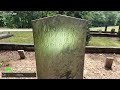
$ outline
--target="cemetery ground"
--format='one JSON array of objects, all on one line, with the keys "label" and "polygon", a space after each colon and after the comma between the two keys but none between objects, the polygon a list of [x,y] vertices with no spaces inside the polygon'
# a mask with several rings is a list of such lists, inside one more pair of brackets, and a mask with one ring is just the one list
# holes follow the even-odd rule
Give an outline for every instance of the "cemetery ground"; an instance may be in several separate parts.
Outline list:
[{"label": "cemetery ground", "polygon": [[[120,54],[97,54],[93,53],[95,54],[85,54],[84,69],[84,79],[119,79],[120,77]],[[35,56],[35,52],[31,52],[25,51],[26,58],[22,60],[21,61],[19,55],[17,51],[0,51],[0,73],[6,72],[5,69],[6,67],[10,67],[12,70],[9,72],[26,73],[32,73],[36,72],[36,65]],[[23,31],[25,32],[17,31],[10,31],[10,34],[13,34],[14,36],[9,38],[3,39],[0,40],[0,43],[28,43],[33,44],[33,35],[31,31]],[[118,38],[104,37],[92,37],[88,45],[91,46],[120,46],[120,41],[118,41]],[[105,65],[105,61],[107,56],[114,57],[113,65],[112,66],[112,70],[105,70],[104,65]],[[37,77],[25,78],[6,78],[2,78],[0,74],[0,76],[0,79],[37,79]],[[8,33],[6,32],[0,32],[0,34],[3,33]]]},{"label": "cemetery ground", "polygon": [[[111,54],[85,54],[84,69],[84,79],[119,79],[120,77],[120,54],[113,54],[115,55]],[[0,51],[0,55],[1,59],[0,66],[0,74],[2,73],[5,72],[24,73],[36,73],[36,65],[35,56],[35,52],[31,52],[25,51],[26,58],[22,60],[21,61],[19,55],[17,51]],[[105,70],[104,65],[105,65],[105,61],[107,56],[110,57],[108,56],[113,56],[115,58],[113,62],[112,69],[113,70]],[[1,77],[1,74],[0,77],[0,79],[37,79],[37,77],[9,77],[5,78]],[[5,71],[6,66],[11,68],[11,71]]]}]

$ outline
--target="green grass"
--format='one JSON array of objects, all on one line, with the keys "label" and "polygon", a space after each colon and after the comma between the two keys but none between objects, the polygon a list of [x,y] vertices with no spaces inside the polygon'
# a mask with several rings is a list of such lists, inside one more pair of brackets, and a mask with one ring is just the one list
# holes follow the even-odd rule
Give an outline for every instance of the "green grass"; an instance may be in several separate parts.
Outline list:
[{"label": "green grass", "polygon": [[[3,39],[0,40],[0,42],[11,43],[29,43],[33,44],[33,33],[30,31],[23,31],[25,32],[19,31],[15,32],[13,31],[12,33],[12,31],[9,33],[14,35],[14,36],[9,38]],[[8,32],[3,32],[6,33]]]},{"label": "green grass", "polygon": [[[103,31],[105,31],[105,27],[93,27],[95,28],[90,28],[90,31],[97,31],[101,29]],[[107,31],[111,31],[112,28],[114,28],[117,33],[118,31],[119,26],[108,26],[107,29]]]},{"label": "green grass", "polygon": [[[33,44],[33,33],[30,31],[26,31],[24,32],[21,31],[17,32],[9,32],[15,36],[13,37],[8,38],[4,39],[1,39],[0,42],[11,43],[26,43]],[[89,46],[119,46],[120,48],[120,41],[118,41],[118,38],[104,37],[91,37],[91,39],[88,45]],[[6,33],[8,32],[3,32]]]},{"label": "green grass", "polygon": [[91,37],[91,41],[90,39],[88,46],[116,46],[120,47],[120,41],[118,41],[118,38],[104,37]]}]

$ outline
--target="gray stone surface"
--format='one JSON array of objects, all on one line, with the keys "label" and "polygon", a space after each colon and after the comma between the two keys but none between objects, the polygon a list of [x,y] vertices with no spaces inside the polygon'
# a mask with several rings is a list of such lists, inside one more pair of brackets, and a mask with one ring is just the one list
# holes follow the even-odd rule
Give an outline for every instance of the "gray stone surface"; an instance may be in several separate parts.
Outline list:
[{"label": "gray stone surface", "polygon": [[14,35],[8,34],[0,34],[0,39],[8,38],[13,36]]},{"label": "gray stone surface", "polygon": [[25,54],[24,50],[17,50],[19,54],[20,58],[21,59],[25,59]]},{"label": "gray stone surface", "polygon": [[87,20],[80,19],[72,17],[61,15],[56,15],[58,16],[48,17],[41,19],[34,20],[32,21],[33,31],[34,42],[35,50],[36,61],[37,69],[37,75],[39,79],[83,79],[84,58],[85,52],[85,46],[86,30]]},{"label": "gray stone surface", "polygon": [[105,68],[107,70],[111,70],[112,69],[112,65],[114,58],[112,57],[106,57]]}]

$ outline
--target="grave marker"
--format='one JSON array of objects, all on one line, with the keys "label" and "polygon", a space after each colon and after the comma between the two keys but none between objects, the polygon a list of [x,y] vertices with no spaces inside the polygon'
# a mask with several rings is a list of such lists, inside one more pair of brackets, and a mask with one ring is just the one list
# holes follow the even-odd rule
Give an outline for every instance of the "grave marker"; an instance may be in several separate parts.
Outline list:
[{"label": "grave marker", "polygon": [[33,31],[34,42],[35,52],[36,61],[37,73],[38,79],[83,79],[84,60],[85,50],[86,32],[86,30],[87,20],[80,19],[68,16],[62,15],[55,15],[57,16],[48,17],[40,19],[34,20],[32,21]]},{"label": "grave marker", "polygon": [[20,59],[25,59],[26,57],[25,58],[25,54],[24,50],[17,50],[18,54],[19,52]]},{"label": "grave marker", "polygon": [[107,70],[112,70],[112,66],[114,58],[112,57],[106,57],[105,68]]}]

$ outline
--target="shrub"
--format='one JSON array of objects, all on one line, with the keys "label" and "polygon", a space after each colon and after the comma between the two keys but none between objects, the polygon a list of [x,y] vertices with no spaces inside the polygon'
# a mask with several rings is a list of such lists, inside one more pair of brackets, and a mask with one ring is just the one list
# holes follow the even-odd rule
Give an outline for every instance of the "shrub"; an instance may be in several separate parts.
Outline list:
[{"label": "shrub", "polygon": [[118,30],[117,35],[120,41],[120,30]]},{"label": "shrub", "polygon": [[0,25],[1,27],[5,25],[4,24],[3,18],[4,17],[0,16]]},{"label": "shrub", "polygon": [[115,29],[113,29],[115,28],[111,29],[111,33],[115,33]]},{"label": "shrub", "polygon": [[86,44],[87,46],[89,42],[91,37],[89,28],[86,33]]}]

